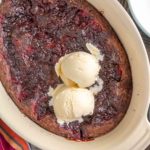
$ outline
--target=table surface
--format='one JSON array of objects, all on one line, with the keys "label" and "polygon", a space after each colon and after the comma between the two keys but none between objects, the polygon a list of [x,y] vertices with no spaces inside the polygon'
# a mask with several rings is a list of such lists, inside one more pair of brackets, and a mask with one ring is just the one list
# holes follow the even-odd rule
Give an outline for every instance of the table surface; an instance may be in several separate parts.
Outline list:
[{"label": "table surface", "polygon": [[[147,36],[138,28],[140,32],[146,47],[148,54],[150,60],[150,38]],[[127,0],[119,0],[120,2],[124,7],[131,16],[128,5]],[[32,145],[31,144],[32,150],[39,150],[39,149]],[[149,147],[145,150],[150,150],[150,145]],[[150,119],[150,118],[149,117],[149,119]]]}]

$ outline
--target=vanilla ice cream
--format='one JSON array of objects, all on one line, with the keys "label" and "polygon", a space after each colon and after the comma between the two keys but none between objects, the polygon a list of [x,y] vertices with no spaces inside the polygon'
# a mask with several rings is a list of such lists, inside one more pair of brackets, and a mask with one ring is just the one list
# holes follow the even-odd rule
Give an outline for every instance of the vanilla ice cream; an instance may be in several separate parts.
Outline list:
[{"label": "vanilla ice cream", "polygon": [[86,43],[86,46],[90,53],[96,57],[96,59],[100,60],[98,61],[103,61],[104,59],[104,55],[102,55],[100,49],[97,48],[97,47],[90,43]]},{"label": "vanilla ice cream", "polygon": [[54,93],[53,100],[53,105],[55,114],[57,118],[58,122],[65,122],[67,123],[73,121],[78,120],[82,118],[82,116],[91,115],[93,114],[95,100],[93,95],[89,90],[80,88],[76,88],[72,87],[73,88],[66,87],[65,85],[61,85],[57,87]]},{"label": "vanilla ice cream", "polygon": [[96,57],[88,53],[79,51],[81,52],[75,52],[67,55],[61,58],[60,59],[58,63],[56,64],[55,69],[58,76],[60,76],[64,83],[68,86],[75,86],[83,88],[88,87],[95,83],[96,80],[98,76],[100,70],[100,66]]}]

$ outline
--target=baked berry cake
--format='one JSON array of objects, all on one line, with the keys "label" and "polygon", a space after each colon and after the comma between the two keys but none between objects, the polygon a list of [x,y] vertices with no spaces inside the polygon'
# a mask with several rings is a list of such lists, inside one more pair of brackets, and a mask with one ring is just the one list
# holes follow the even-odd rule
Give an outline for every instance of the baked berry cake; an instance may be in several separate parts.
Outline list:
[{"label": "baked berry cake", "polygon": [[0,7],[0,79],[6,90],[19,109],[23,113],[39,125],[49,131],[60,136],[73,140],[85,141],[90,140],[107,133],[116,127],[125,115],[131,100],[132,92],[132,80],[130,66],[126,52],[114,31],[103,15],[94,8],[85,0],[2,0]]}]

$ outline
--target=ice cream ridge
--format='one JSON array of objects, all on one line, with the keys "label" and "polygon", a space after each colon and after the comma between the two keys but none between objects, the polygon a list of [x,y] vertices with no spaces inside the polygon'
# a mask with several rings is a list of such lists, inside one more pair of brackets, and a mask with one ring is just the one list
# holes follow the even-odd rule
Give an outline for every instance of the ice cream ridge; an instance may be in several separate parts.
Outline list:
[{"label": "ice cream ridge", "polygon": [[88,115],[92,115],[94,110],[95,102],[94,95],[92,91],[90,91],[89,87],[93,85],[98,79],[98,76],[101,68],[99,64],[98,53],[99,50],[97,49],[92,45],[87,44],[87,48],[88,47],[91,54],[87,52],[80,51],[71,53],[64,56],[59,59],[55,66],[55,70],[58,77],[60,77],[64,84],[61,84],[56,87],[52,93],[52,98],[54,110],[57,120],[58,123],[67,123],[78,120],[78,121],[82,121],[82,117]]}]

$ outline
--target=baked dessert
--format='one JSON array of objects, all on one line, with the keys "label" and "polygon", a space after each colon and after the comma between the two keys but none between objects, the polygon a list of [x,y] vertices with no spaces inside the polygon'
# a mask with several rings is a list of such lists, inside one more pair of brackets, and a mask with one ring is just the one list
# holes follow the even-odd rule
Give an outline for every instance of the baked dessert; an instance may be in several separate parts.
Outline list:
[{"label": "baked dessert", "polygon": [[[3,0],[0,9],[0,79],[9,95],[20,110],[23,113],[39,125],[52,133],[74,140],[90,140],[107,133],[117,126],[124,116],[130,103],[132,92],[132,80],[130,67],[127,55],[122,45],[117,36],[103,15],[84,0]],[[63,82],[56,74],[55,67],[54,67],[61,57],[74,52],[81,51],[89,53],[87,43],[89,43],[97,48],[103,56],[103,60],[99,60],[99,64],[101,67],[99,74],[100,79],[102,79],[103,83],[102,89],[95,95],[95,105],[93,115],[87,115],[82,117],[83,121],[81,122],[77,120],[67,123],[59,124],[56,117],[53,106],[48,104],[51,102],[52,98],[48,93],[49,93],[50,88],[55,88]],[[89,89],[96,86],[99,83],[95,82]]]}]

